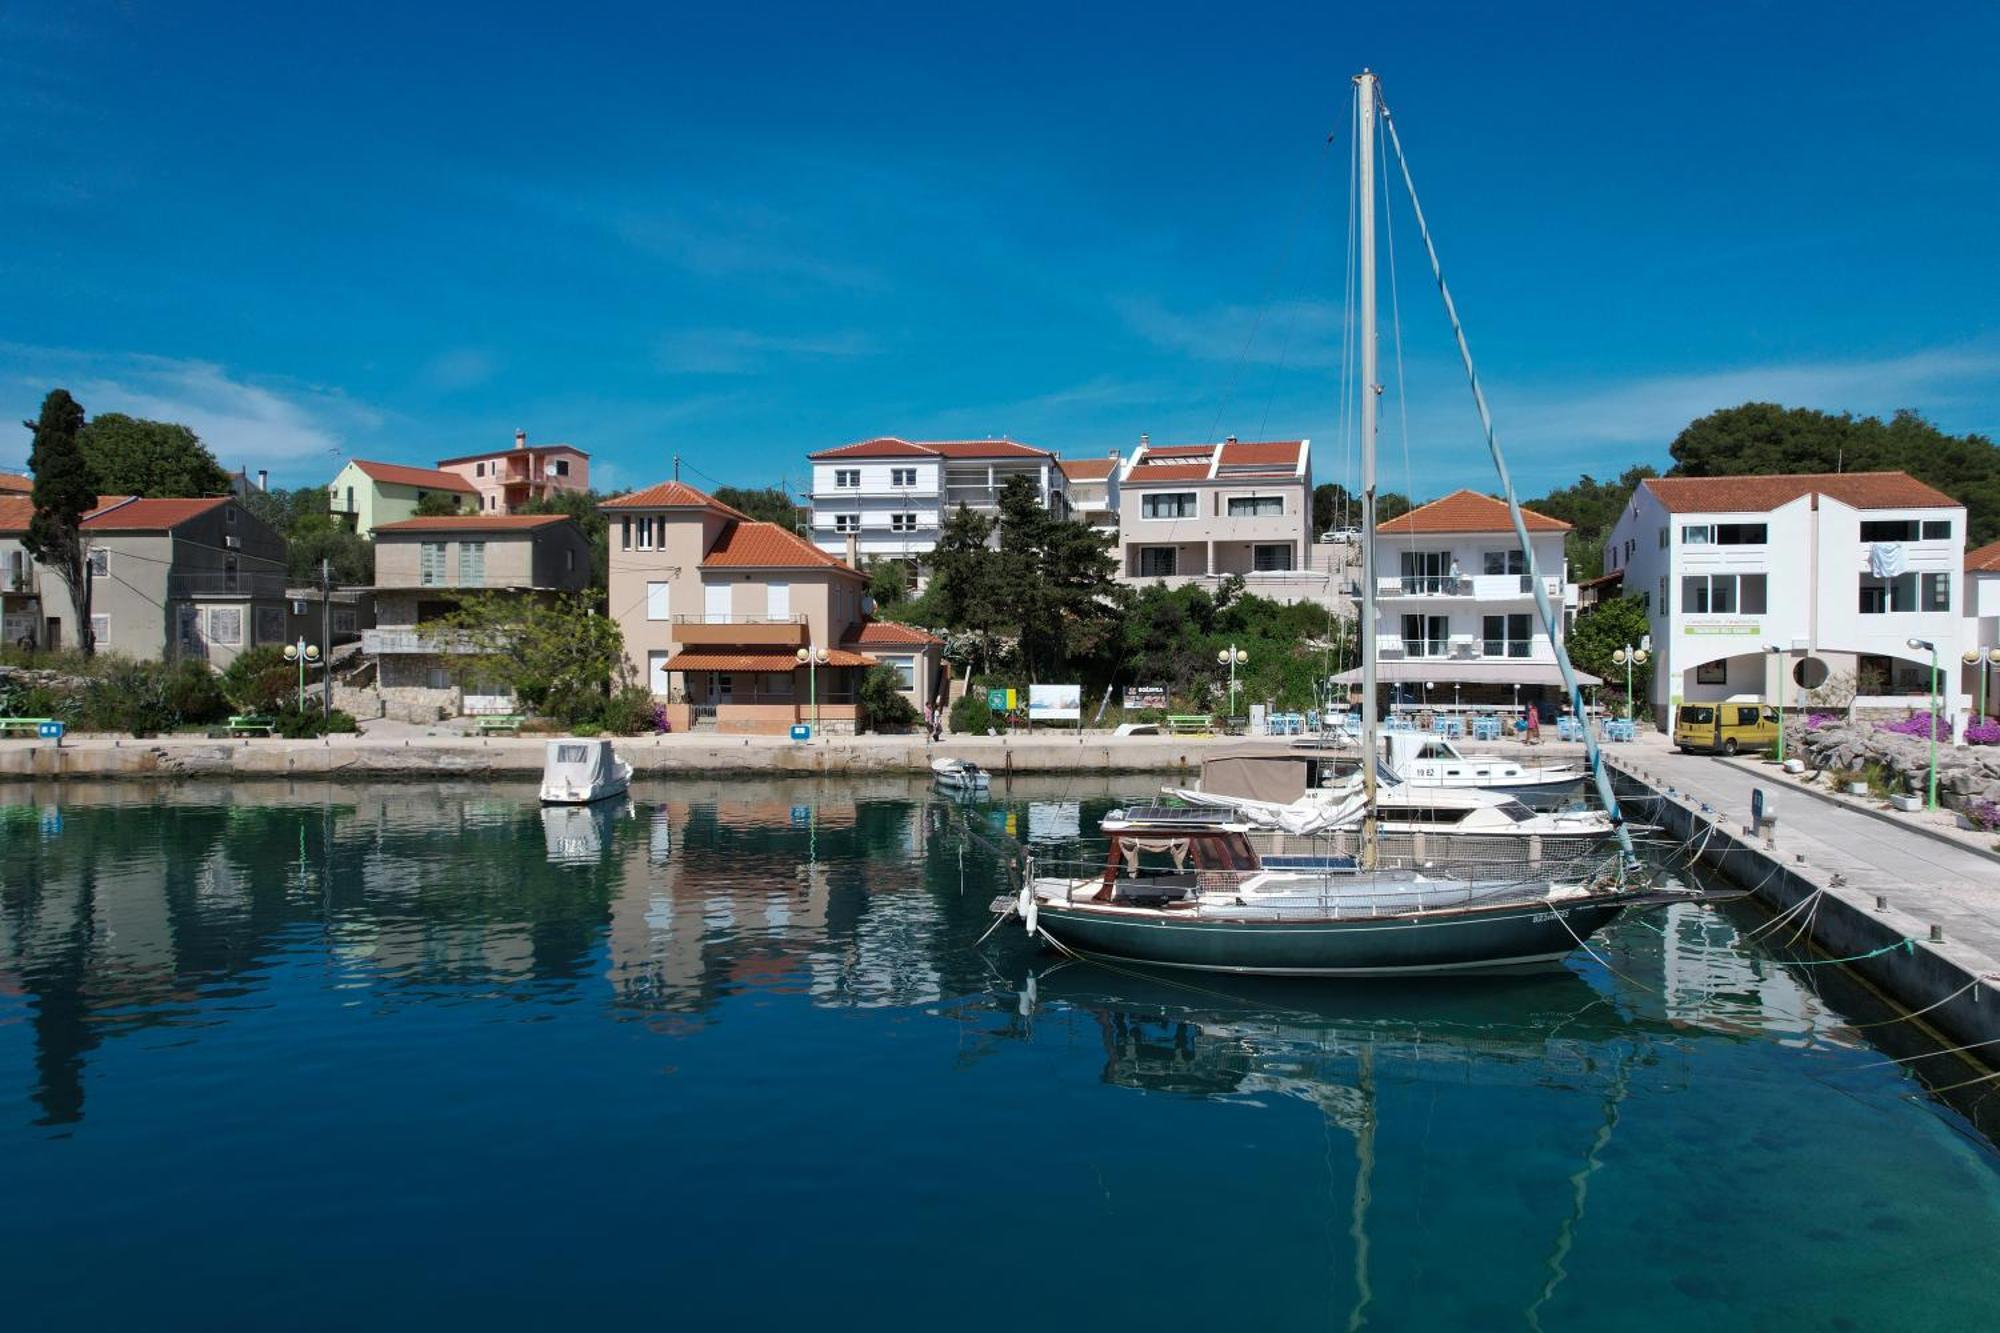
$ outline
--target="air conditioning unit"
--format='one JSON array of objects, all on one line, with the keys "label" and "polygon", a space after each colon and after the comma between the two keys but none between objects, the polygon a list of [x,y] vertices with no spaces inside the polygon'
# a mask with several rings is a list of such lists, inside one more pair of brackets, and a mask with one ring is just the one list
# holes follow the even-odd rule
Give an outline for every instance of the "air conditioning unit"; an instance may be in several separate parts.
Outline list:
[{"label": "air conditioning unit", "polygon": [[1464,660],[1475,659],[1481,656],[1481,644],[1470,635],[1454,635],[1449,642],[1449,651],[1452,658]]},{"label": "air conditioning unit", "polygon": [[241,549],[241,541],[240,537],[232,535],[225,535],[223,540],[226,548],[233,549]]}]

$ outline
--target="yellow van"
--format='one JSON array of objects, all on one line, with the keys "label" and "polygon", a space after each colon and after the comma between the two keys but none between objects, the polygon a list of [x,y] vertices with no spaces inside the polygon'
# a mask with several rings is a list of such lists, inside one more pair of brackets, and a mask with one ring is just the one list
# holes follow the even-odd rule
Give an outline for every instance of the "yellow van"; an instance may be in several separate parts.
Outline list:
[{"label": "yellow van", "polygon": [[1743,696],[1716,703],[1682,704],[1676,714],[1673,736],[1675,745],[1684,752],[1698,750],[1733,755],[1740,750],[1757,750],[1775,746],[1779,735],[1780,719],[1778,710],[1753,697]]}]

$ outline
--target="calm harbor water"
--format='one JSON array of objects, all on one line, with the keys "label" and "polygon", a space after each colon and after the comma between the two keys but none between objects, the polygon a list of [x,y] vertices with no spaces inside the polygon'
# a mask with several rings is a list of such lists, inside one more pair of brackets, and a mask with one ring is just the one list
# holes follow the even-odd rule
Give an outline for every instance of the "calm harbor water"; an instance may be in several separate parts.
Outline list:
[{"label": "calm harbor water", "polygon": [[620,812],[543,814],[530,786],[0,787],[0,1269],[7,1328],[493,1328],[588,1324],[821,1328],[1974,1329],[2000,1319],[2000,1154],[1848,1025],[1818,974],[1784,969],[1741,934],[1751,918],[1685,908],[1619,925],[1596,961],[1528,980],[1325,986],[1174,983],[1033,953],[1012,926],[975,953],[1001,873],[989,848],[962,830],[1058,845],[1091,828],[1118,791],[1051,780],[967,811],[898,781],[643,784]]}]

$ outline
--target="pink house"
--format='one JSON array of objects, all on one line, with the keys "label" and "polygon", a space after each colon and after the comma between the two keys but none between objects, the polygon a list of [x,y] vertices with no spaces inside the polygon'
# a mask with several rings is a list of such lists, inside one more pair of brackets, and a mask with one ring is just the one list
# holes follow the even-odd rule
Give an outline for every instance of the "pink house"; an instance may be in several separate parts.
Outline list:
[{"label": "pink house", "polygon": [[510,514],[524,503],[566,491],[584,492],[589,489],[589,455],[569,444],[529,445],[525,430],[519,430],[511,449],[492,450],[438,461],[438,469],[461,476],[479,492],[478,509],[491,514]]}]

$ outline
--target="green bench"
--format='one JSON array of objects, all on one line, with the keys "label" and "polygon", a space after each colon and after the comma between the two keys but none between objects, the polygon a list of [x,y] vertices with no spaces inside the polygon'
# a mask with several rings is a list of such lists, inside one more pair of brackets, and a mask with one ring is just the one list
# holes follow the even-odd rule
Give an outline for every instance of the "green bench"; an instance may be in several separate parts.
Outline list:
[{"label": "green bench", "polygon": [[1212,719],[1210,715],[1176,715],[1168,714],[1166,720],[1170,733],[1177,735],[1196,733],[1206,733],[1212,730]]},{"label": "green bench", "polygon": [[518,735],[525,718],[520,715],[491,715],[479,717],[476,730],[482,735],[487,735],[503,733]]},{"label": "green bench", "polygon": [[0,734],[19,734],[39,736],[40,727],[44,724],[56,720],[51,718],[29,717],[0,718]]},{"label": "green bench", "polygon": [[229,718],[227,724],[227,733],[232,736],[271,735],[275,732],[276,718],[265,715],[236,715]]}]

